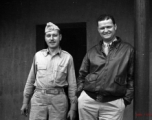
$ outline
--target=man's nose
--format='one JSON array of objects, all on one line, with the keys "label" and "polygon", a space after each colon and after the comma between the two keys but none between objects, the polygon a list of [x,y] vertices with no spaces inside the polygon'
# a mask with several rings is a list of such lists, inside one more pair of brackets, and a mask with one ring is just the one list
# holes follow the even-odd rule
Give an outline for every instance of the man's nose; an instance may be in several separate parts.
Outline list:
[{"label": "man's nose", "polygon": [[50,40],[53,40],[53,36],[50,36]]},{"label": "man's nose", "polygon": [[107,32],[109,30],[106,28],[105,27],[104,32]]}]

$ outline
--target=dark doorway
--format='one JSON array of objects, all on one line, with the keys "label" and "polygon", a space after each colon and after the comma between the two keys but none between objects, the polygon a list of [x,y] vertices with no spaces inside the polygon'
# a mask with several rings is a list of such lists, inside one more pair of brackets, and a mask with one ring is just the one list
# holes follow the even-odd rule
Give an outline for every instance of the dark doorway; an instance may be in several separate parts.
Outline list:
[{"label": "dark doorway", "polygon": [[[61,30],[62,37],[61,44],[60,44],[62,49],[67,51],[73,56],[74,62],[75,67],[76,77],[78,76],[78,72],[83,58],[86,52],[86,23],[84,22],[80,23],[65,23],[57,24]],[[45,25],[37,25],[36,28],[36,51],[38,51],[42,49],[47,48],[44,37],[45,33],[44,34]]]}]

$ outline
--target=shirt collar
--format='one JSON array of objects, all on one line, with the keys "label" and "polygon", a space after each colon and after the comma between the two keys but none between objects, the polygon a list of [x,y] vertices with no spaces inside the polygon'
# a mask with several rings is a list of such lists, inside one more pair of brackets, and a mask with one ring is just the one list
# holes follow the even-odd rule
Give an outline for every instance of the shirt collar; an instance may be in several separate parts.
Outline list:
[{"label": "shirt collar", "polygon": [[[55,55],[57,55],[57,53],[60,57],[61,55],[62,49],[60,48],[55,51]],[[50,54],[49,49],[48,47],[45,52],[44,50],[44,53],[43,53],[45,57]]]},{"label": "shirt collar", "polygon": [[117,41],[117,38],[114,39],[114,40],[109,43],[103,41],[104,46],[105,45],[107,45],[111,46],[113,42]]},{"label": "shirt collar", "polygon": [[[121,42],[121,39],[118,37],[117,37],[111,42],[110,47],[111,48],[116,47],[117,48],[118,47],[117,43]],[[103,40],[102,40],[99,42],[100,46],[100,51],[102,51],[103,44],[104,44]]]}]

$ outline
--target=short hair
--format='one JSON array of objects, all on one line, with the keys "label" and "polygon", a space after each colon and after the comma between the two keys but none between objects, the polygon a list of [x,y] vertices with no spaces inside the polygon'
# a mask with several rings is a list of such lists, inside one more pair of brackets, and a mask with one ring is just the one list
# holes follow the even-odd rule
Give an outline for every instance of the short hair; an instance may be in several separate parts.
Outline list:
[{"label": "short hair", "polygon": [[62,29],[58,30],[59,34],[63,34],[61,32],[61,30]]},{"label": "short hair", "polygon": [[112,15],[108,14],[101,14],[97,19],[97,25],[99,21],[101,21],[111,19],[114,25],[115,23],[116,25],[114,17]]}]

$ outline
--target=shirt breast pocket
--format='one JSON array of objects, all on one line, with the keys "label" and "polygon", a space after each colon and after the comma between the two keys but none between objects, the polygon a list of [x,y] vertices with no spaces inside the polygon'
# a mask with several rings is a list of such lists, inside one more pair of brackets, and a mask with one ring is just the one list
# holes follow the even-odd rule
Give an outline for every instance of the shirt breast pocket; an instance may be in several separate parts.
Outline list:
[{"label": "shirt breast pocket", "polygon": [[38,74],[41,75],[45,75],[47,71],[47,69],[46,65],[39,65],[37,66],[38,72]]},{"label": "shirt breast pocket", "polygon": [[67,76],[67,70],[65,66],[58,66],[57,70],[56,71],[56,83],[58,81],[65,80]]}]

